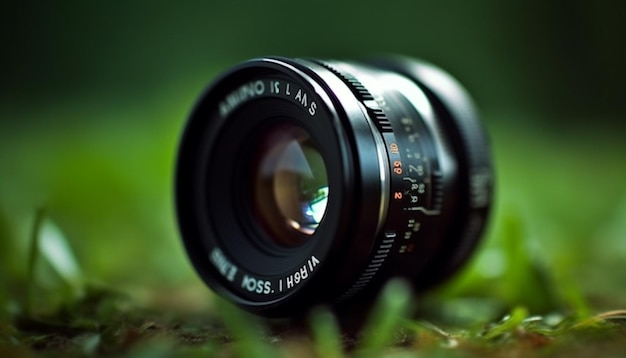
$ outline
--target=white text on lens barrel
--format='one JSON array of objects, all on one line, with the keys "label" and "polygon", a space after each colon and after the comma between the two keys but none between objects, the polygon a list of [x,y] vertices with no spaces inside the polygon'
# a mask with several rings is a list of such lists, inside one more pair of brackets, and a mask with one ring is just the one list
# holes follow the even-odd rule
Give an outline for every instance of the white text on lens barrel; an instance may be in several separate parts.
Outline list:
[{"label": "white text on lens barrel", "polygon": [[269,87],[272,94],[281,95],[288,97],[294,100],[307,109],[310,116],[315,116],[317,109],[317,104],[305,90],[296,86],[294,86],[290,83],[282,81],[277,80],[273,80],[269,82]]},{"label": "white text on lens barrel", "polygon": [[212,251],[210,255],[210,261],[220,273],[223,276],[229,281],[234,281],[235,276],[238,270],[238,268],[227,259],[223,253],[222,250],[216,247]]},{"label": "white text on lens barrel", "polygon": [[311,256],[307,261],[300,269],[284,278],[279,280],[279,291],[282,292],[286,290],[290,289],[296,286],[305,280],[309,278],[310,274],[314,271],[315,268],[320,262],[315,256]]},{"label": "white text on lens barrel", "polygon": [[219,112],[221,117],[224,118],[230,114],[235,109],[247,101],[268,93],[269,87],[269,94],[287,97],[287,98],[300,104],[308,112],[310,116],[315,116],[318,106],[317,102],[313,99],[311,95],[303,89],[288,82],[277,80],[271,80],[267,81],[259,80],[255,80],[242,85],[226,95],[223,100],[219,102]]},{"label": "white text on lens barrel", "polygon": [[219,102],[219,110],[221,117],[226,117],[234,109],[244,102],[250,99],[261,95],[265,93],[265,84],[262,80],[257,80],[245,84],[236,89],[228,94],[223,101]]}]

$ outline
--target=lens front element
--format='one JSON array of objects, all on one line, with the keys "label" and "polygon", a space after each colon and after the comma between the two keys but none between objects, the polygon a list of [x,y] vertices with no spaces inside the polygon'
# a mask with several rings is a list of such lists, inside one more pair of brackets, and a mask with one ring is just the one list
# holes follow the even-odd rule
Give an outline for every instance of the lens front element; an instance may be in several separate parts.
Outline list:
[{"label": "lens front element", "polygon": [[253,174],[253,206],[254,214],[260,221],[261,226],[266,229],[272,241],[281,246],[293,247],[304,243],[316,230],[323,218],[326,211],[329,191],[326,169],[322,156],[304,129],[286,121],[273,126],[262,134],[257,149],[256,169]]}]

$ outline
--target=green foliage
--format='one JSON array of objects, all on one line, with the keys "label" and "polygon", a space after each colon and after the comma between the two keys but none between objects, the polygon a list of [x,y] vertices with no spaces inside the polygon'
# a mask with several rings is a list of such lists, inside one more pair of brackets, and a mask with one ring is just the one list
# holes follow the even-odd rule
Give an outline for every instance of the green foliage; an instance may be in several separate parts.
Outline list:
[{"label": "green foliage", "polygon": [[374,357],[381,355],[384,350],[393,343],[393,335],[401,320],[408,315],[411,296],[409,287],[405,282],[398,280],[392,280],[385,287],[371,313],[368,321],[363,330],[363,334],[359,342],[357,350],[357,355],[370,356]]},{"label": "green foliage", "polygon": [[[24,310],[28,315],[37,307],[39,311],[43,311],[42,307],[54,305],[53,296],[59,296],[60,302],[71,302],[83,295],[84,288],[82,273],[68,242],[61,230],[52,222],[46,219],[43,210],[39,209],[36,213],[32,229],[30,249],[28,258],[27,275],[28,284],[27,299]],[[42,300],[38,291],[51,290],[43,295],[44,299]]]},{"label": "green foliage", "polygon": [[[45,110],[29,109],[18,112],[32,124],[4,126],[0,132],[0,255],[0,355],[54,354],[145,356],[197,355],[250,356],[398,356],[409,355],[442,356],[566,354],[595,347],[607,353],[623,351],[624,311],[626,301],[623,239],[626,235],[626,170],[622,158],[626,145],[619,134],[593,130],[556,132],[545,128],[510,124],[492,126],[497,172],[497,193],[490,232],[466,269],[449,284],[424,297],[413,298],[401,281],[392,281],[381,294],[362,332],[353,337],[341,331],[336,317],[322,307],[311,314],[305,330],[276,333],[265,323],[212,296],[198,279],[187,262],[175,229],[171,190],[176,140],[190,101],[182,94],[167,99],[148,99],[133,108],[90,110],[104,107],[97,102],[70,109],[64,106]],[[29,127],[46,115],[59,121],[55,129]],[[93,118],[93,122],[81,121],[82,116]],[[134,117],[152,120],[131,121]]]},{"label": "green foliage", "polygon": [[223,320],[227,331],[234,341],[233,354],[240,357],[251,357],[258,358],[276,356],[276,349],[263,341],[263,337],[267,336],[258,320],[229,303],[218,299],[218,311],[222,313]]},{"label": "green foliage", "polygon": [[315,353],[320,357],[335,358],[339,358],[343,357],[343,350],[341,338],[341,333],[335,318],[327,309],[318,308],[312,312],[310,320],[311,320],[311,328],[316,348]]}]

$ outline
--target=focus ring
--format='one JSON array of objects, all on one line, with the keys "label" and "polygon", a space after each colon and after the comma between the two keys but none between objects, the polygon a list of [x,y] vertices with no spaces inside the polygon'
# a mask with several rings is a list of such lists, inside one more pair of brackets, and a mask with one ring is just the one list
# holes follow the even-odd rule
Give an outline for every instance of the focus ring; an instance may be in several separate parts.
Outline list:
[{"label": "focus ring", "polygon": [[324,67],[333,73],[349,86],[351,90],[359,100],[363,101],[374,100],[374,98],[370,92],[363,86],[361,82],[351,75],[340,70],[331,64],[324,61],[314,60],[312,61]]},{"label": "focus ring", "polygon": [[387,116],[382,109],[367,105],[368,102],[374,102],[374,97],[360,81],[350,74],[337,68],[330,63],[323,61],[315,60],[313,61],[324,67],[330,71],[343,81],[350,89],[353,93],[365,106],[370,117],[374,119],[377,127],[381,132],[393,132],[391,124]]},{"label": "focus ring", "polygon": [[[317,60],[313,61],[327,69],[345,83],[361,104],[381,134],[386,133],[393,136],[393,129],[390,121],[386,113],[378,104],[368,89],[357,79],[349,73],[328,62]],[[366,265],[350,287],[338,298],[338,302],[344,302],[364,290],[383,268],[388,258],[392,253],[397,234],[381,234],[376,238],[376,242],[373,246]]]}]

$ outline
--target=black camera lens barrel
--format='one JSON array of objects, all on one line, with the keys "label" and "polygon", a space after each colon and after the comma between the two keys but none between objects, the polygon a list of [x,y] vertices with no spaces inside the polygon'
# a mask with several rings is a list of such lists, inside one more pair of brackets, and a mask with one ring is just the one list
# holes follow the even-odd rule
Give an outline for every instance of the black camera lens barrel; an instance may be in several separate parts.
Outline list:
[{"label": "black camera lens barrel", "polygon": [[364,62],[323,61],[306,59],[264,58],[246,61],[223,74],[204,92],[189,118],[179,148],[176,177],[176,208],[180,231],[190,260],[203,280],[219,294],[248,310],[272,318],[299,315],[314,305],[327,304],[347,307],[356,300],[368,300],[390,277],[404,277],[420,292],[444,281],[466,261],[482,235],[491,202],[493,178],[487,138],[471,100],[463,88],[445,72],[431,65],[409,58],[392,57]]}]

